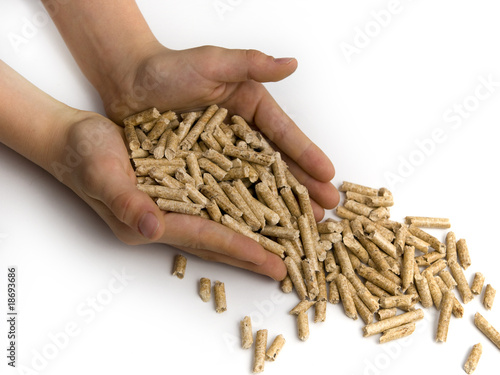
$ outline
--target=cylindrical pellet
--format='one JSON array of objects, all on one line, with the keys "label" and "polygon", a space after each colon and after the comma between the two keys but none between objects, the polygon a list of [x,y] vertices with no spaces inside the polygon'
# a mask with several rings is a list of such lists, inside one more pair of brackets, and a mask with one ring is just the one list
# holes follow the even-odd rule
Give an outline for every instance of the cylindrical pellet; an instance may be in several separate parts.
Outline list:
[{"label": "cylindrical pellet", "polygon": [[252,325],[250,316],[246,316],[241,320],[240,325],[241,340],[242,348],[244,349],[250,349],[253,343],[253,338]]},{"label": "cylindrical pellet", "polygon": [[266,350],[267,344],[267,339],[268,333],[267,329],[262,329],[257,331],[255,341],[254,363],[253,366],[253,373],[260,373],[264,371],[265,357]]},{"label": "cylindrical pellet", "polygon": [[482,345],[483,344],[479,343],[474,345],[464,365],[464,371],[468,374],[472,374],[475,370],[482,354]]},{"label": "cylindrical pellet", "polygon": [[214,294],[216,310],[217,313],[221,313],[227,310],[226,296],[224,283],[219,281],[215,281],[214,286]]},{"label": "cylindrical pellet", "polygon": [[307,312],[301,312],[297,315],[297,319],[298,335],[300,340],[305,341],[308,339],[309,335],[309,325],[308,316]]},{"label": "cylindrical pellet", "polygon": [[266,353],[266,360],[270,361],[274,361],[279,353],[282,349],[286,341],[283,335],[279,334],[274,339]]},{"label": "cylindrical pellet", "polygon": [[471,264],[471,259],[469,253],[468,247],[465,239],[461,239],[459,240],[458,240],[456,245],[457,249],[458,259],[461,265],[464,270],[468,268]]},{"label": "cylindrical pellet", "polygon": [[400,326],[404,324],[411,323],[423,319],[424,315],[422,308],[412,311],[386,319],[366,325],[363,329],[363,333],[364,337],[373,336],[371,335],[377,334],[392,328]]},{"label": "cylindrical pellet", "polygon": [[180,254],[175,255],[174,264],[172,275],[176,276],[180,279],[184,278],[187,262],[187,258]]},{"label": "cylindrical pellet", "polygon": [[493,305],[494,299],[496,294],[496,290],[489,284],[488,283],[485,289],[483,300],[483,305],[487,310],[491,310]]},{"label": "cylindrical pellet", "polygon": [[202,278],[200,279],[199,288],[199,294],[202,301],[207,302],[210,300],[211,296],[211,283],[210,279],[206,278]]},{"label": "cylindrical pellet", "polygon": [[492,342],[500,349],[500,333],[484,318],[481,314],[477,312],[474,317],[474,322],[477,328]]},{"label": "cylindrical pellet", "polygon": [[479,272],[478,271],[475,275],[471,288],[472,293],[478,295],[480,294],[483,288],[485,278],[483,274]]},{"label": "cylindrical pellet", "polygon": [[436,341],[441,342],[446,342],[452,311],[454,299],[453,301],[453,291],[447,291],[444,295],[441,304],[440,314],[436,336]]}]

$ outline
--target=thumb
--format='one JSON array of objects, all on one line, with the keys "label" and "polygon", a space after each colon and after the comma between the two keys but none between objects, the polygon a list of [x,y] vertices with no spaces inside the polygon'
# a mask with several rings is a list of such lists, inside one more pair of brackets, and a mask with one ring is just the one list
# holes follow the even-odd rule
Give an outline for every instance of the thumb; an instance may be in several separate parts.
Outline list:
[{"label": "thumb", "polygon": [[109,183],[100,184],[100,188],[95,191],[95,198],[99,200],[107,206],[116,219],[123,223],[149,240],[157,240],[161,235],[164,225],[163,214],[151,198],[145,193],[138,190],[135,184],[126,173],[118,173],[114,172],[112,178],[100,179],[100,181],[113,181]]},{"label": "thumb", "polygon": [[249,80],[254,80],[260,82],[272,82],[279,81],[289,76],[296,70],[298,63],[295,58],[275,58],[256,50],[225,49],[221,48],[217,48],[217,52],[215,57],[217,61],[212,61],[208,60],[209,64],[211,61],[215,67],[215,78],[223,82],[239,82]]}]

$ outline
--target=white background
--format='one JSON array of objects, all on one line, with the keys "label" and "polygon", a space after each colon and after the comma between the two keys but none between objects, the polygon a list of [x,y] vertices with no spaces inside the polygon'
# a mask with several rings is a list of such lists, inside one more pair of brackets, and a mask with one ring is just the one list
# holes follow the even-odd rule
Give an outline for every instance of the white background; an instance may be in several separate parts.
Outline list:
[{"label": "white background", "polygon": [[[275,1],[253,0],[194,1],[146,0],[137,2],[157,37],[168,47],[180,49],[206,44],[235,48],[255,48],[277,57],[297,57],[300,67],[290,78],[267,86],[276,99],[309,136],[322,147],[335,163],[337,174],[333,182],[338,186],[343,179],[376,187],[391,186],[395,196],[392,218],[399,221],[406,215],[448,216],[458,238],[467,238],[473,263],[466,273],[470,281],[475,271],[484,272],[487,283],[500,288],[498,230],[498,160],[498,125],[500,117],[500,22],[497,1],[459,1],[401,0],[390,18],[376,17],[391,7],[389,1]],[[310,339],[304,343],[297,338],[295,321],[287,312],[298,302],[295,294],[283,295],[274,281],[258,275],[188,256],[187,274],[183,281],[170,275],[175,250],[163,245],[128,247],[117,240],[92,210],[52,177],[4,146],[0,146],[0,315],[0,374],[18,374],[6,365],[6,265],[18,266],[19,317],[18,364],[30,369],[39,352],[51,355],[40,374],[130,374],[168,373],[250,374],[253,352],[239,348],[238,322],[245,314],[254,317],[254,329],[268,328],[270,341],[281,332],[288,342],[274,363],[266,363],[266,374],[322,371],[341,374],[459,373],[472,344],[483,342],[484,352],[476,374],[490,374],[500,358],[498,349],[474,327],[472,317],[477,310],[500,329],[500,306],[486,312],[477,298],[466,306],[465,318],[451,321],[447,344],[437,344],[434,340],[438,314],[429,309],[414,334],[404,341],[380,345],[375,337],[362,338],[362,320],[351,321],[343,314],[341,305],[328,305],[326,323],[310,324]],[[97,94],[79,71],[53,24],[47,21],[39,1],[2,2],[0,14],[0,57],[40,88],[69,105],[103,113]],[[196,293],[200,276],[225,281],[229,311],[216,315],[212,303],[203,303]],[[64,330],[69,323],[76,327],[76,334],[54,353],[50,337]],[[135,276],[117,293],[105,292],[117,272]],[[25,22],[37,23],[35,30],[17,50],[10,41],[13,35],[22,36]],[[441,129],[443,142],[429,146],[424,156],[417,144]],[[97,297],[107,304],[91,317],[87,299]],[[459,105],[466,106],[462,117],[448,122],[443,118]],[[479,89],[481,100],[474,96],[482,79],[497,82],[497,87]],[[349,57],[341,49],[348,44],[357,50]],[[399,176],[398,183],[391,185],[387,175]],[[217,12],[215,4],[227,4],[225,12]],[[444,240],[445,230],[432,232]]]}]

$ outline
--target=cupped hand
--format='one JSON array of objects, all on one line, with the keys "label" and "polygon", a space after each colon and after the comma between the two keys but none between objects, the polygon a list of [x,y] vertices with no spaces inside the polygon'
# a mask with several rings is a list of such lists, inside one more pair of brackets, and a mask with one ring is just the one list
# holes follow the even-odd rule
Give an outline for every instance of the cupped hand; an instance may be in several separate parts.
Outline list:
[{"label": "cupped hand", "polygon": [[324,208],[331,209],[338,204],[339,194],[331,182],[335,173],[334,167],[328,158],[299,128],[279,106],[261,82],[272,82],[281,80],[293,73],[297,67],[297,61],[292,58],[283,58],[277,59],[255,50],[239,50],[207,46],[178,51],[167,49],[156,42],[125,67],[128,71],[122,75],[122,80],[114,88],[101,93],[108,116],[118,123],[128,115],[153,106],[161,110],[187,111],[203,108],[211,104],[218,104],[228,109],[231,114],[239,114],[265,134],[270,141],[281,151],[291,171],[309,190],[317,221],[324,216]]},{"label": "cupped hand", "polygon": [[51,172],[91,206],[108,225],[119,239],[128,244],[163,243],[179,248],[207,260],[221,262],[269,276],[277,280],[283,279],[286,274],[286,268],[279,257],[266,251],[256,242],[212,221],[198,217],[160,211],[151,198],[136,188],[136,178],[125,146],[122,128],[98,114],[80,111],[72,124],[66,127],[63,136],[63,142],[51,166]]}]

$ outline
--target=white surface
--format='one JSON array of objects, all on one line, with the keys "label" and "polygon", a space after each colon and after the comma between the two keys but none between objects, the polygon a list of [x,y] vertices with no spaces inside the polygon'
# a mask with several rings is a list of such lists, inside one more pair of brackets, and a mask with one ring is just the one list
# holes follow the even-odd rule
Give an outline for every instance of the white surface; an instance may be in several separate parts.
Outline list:
[{"label": "white surface", "polygon": [[[92,210],[54,179],[7,148],[0,145],[0,250],[0,311],[5,311],[6,265],[18,266],[19,318],[18,364],[31,368],[35,353],[50,349],[50,334],[56,334],[73,322],[78,331],[48,363],[40,374],[128,374],[169,373],[250,374],[253,353],[239,348],[238,324],[243,315],[253,315],[255,329],[268,328],[270,340],[280,333],[286,337],[286,345],[275,363],[266,363],[266,374],[311,372],[321,370],[343,374],[407,374],[448,372],[459,374],[472,345],[481,341],[485,349],[476,374],[490,374],[493,366],[498,365],[499,351],[473,325],[472,316],[477,310],[500,329],[499,300],[491,313],[484,310],[477,298],[467,306],[464,319],[452,319],[447,344],[434,343],[437,313],[430,309],[410,339],[380,346],[375,338],[361,338],[362,322],[346,319],[340,305],[328,306],[326,323],[310,324],[311,335],[306,343],[298,341],[294,319],[286,313],[298,301],[295,295],[281,295],[277,283],[263,277],[189,256],[185,280],[170,276],[175,250],[159,245],[129,247],[119,242]],[[237,48],[257,48],[275,56],[293,56],[299,59],[299,70],[285,81],[268,85],[269,90],[306,133],[326,151],[337,167],[336,186],[344,179],[376,187],[388,185],[387,172],[397,173],[402,158],[416,157],[416,141],[430,137],[435,128],[443,129],[445,139],[393,188],[396,202],[391,217],[399,221],[406,215],[449,216],[457,238],[466,237],[474,264],[466,271],[469,281],[476,270],[485,273],[487,283],[500,288],[498,244],[498,186],[500,85],[454,129],[442,117],[447,111],[466,100],[470,106],[481,77],[500,82],[499,7],[496,1],[402,1],[386,26],[348,62],[340,47],[343,41],[352,45],[358,29],[373,28],[374,13],[388,8],[388,1],[266,1],[262,0],[182,1],[151,0],[137,2],[158,38],[168,46],[179,49],[205,44]],[[98,96],[79,71],[52,23],[37,27],[35,34],[16,51],[9,41],[9,34],[21,35],[23,23],[44,12],[37,1],[3,2],[0,17],[0,56],[17,71],[58,99],[78,108],[102,111]],[[204,304],[197,295],[197,281],[202,276],[225,281],[229,311],[216,315],[212,303]],[[105,291],[115,272],[123,270],[135,277],[91,320],[86,298],[111,296]],[[1,348],[6,347],[6,320],[2,314],[0,326]],[[3,354],[0,366],[2,374],[28,373],[10,370]],[[232,8],[220,16],[213,6],[221,2]],[[444,238],[445,231],[435,233]]]}]

